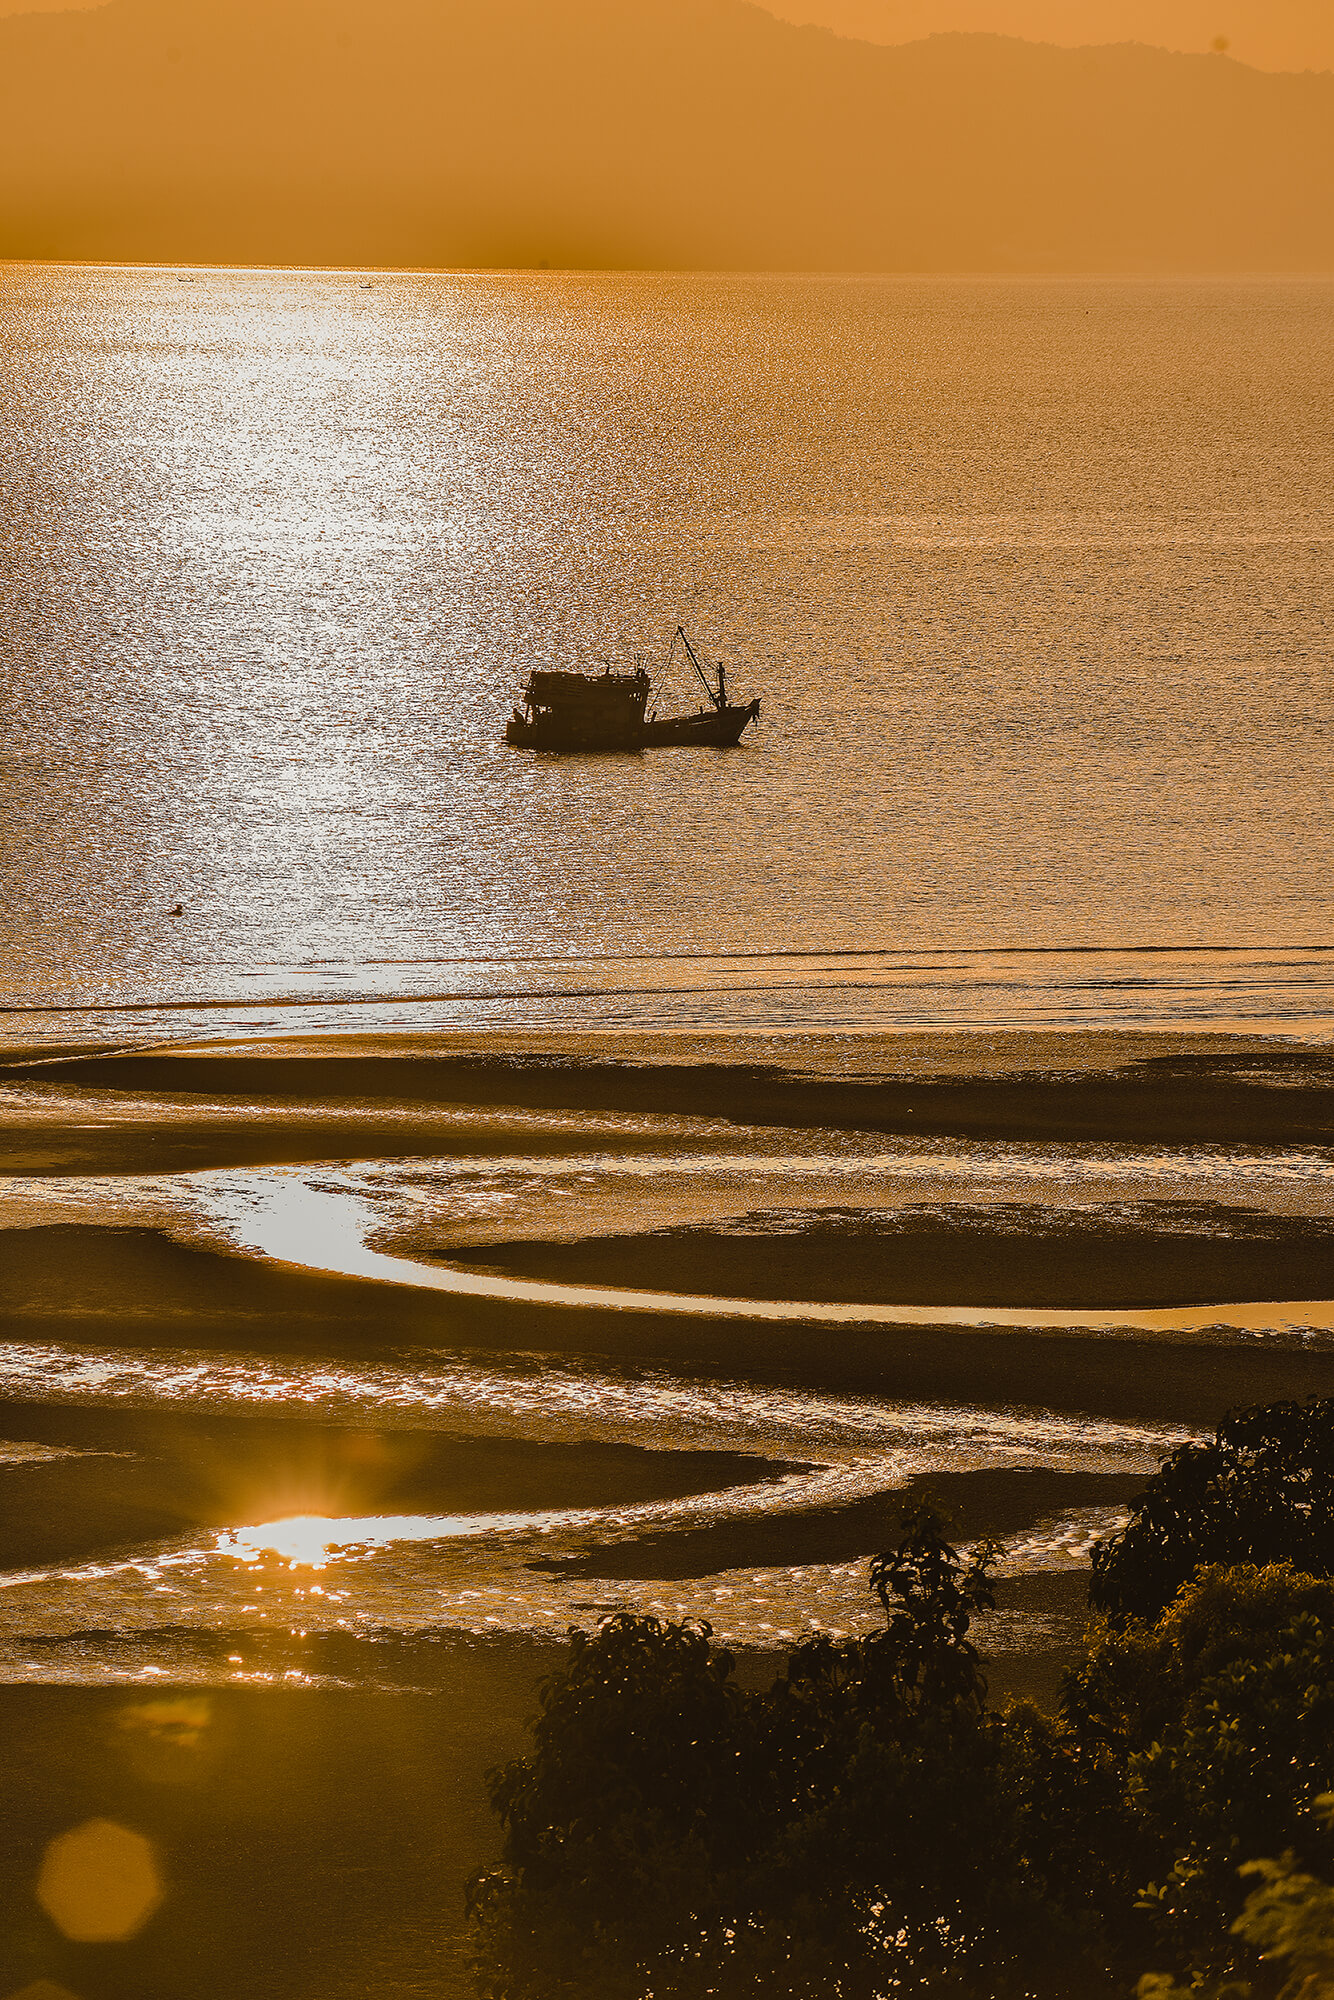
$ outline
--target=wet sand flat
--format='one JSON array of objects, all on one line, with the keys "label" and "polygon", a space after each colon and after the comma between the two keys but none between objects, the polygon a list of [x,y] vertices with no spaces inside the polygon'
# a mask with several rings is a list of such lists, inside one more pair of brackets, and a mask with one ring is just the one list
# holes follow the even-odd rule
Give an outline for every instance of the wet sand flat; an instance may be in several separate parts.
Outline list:
[{"label": "wet sand flat", "polygon": [[1301,1340],[1219,1341],[1207,1331],[1173,1339],[1090,1338],[1077,1334],[906,1326],[889,1328],[747,1323],[724,1316],[685,1318],[636,1311],[524,1305],[437,1295],[354,1278],[328,1277],[178,1243],[160,1231],[59,1226],[0,1231],[0,1309],[9,1338],[39,1343],[64,1342],[98,1350],[141,1348],[248,1354],[361,1354],[412,1348],[520,1355],[601,1357],[621,1365],[670,1367],[709,1377],[804,1385],[887,1398],[956,1400],[1107,1413],[1122,1418],[1211,1423],[1236,1404],[1327,1392],[1334,1358]]},{"label": "wet sand flat", "polygon": [[[775,1671],[777,1627],[866,1616],[865,1558],[891,1540],[905,1499],[932,1490],[967,1538],[1002,1534],[1017,1552],[979,1636],[995,1690],[1054,1701],[1086,1615],[1086,1542],[1132,1500],[1175,1426],[1209,1428],[1230,1406],[1328,1390],[1334,1361],[1319,1335],[1228,1322],[1228,1303],[1334,1298],[1334,1218],[1312,1158],[1334,1144],[1334,1058],[1326,1051],[1236,1035],[714,1036],[442,1034],[115,1052],[64,1062],[11,1050],[0,1079],[0,1177],[10,1177],[12,1226],[0,1230],[1,1417],[6,1671],[23,1684],[0,1689],[0,1847],[8,1897],[0,1992],[45,1980],[110,1999],[347,2000],[371,1991],[463,2000],[461,1888],[496,1849],[484,1770],[517,1749],[570,1615],[587,1625],[622,1602],[733,1620],[749,1685]],[[458,1296],[382,1279],[251,1253],[227,1222],[259,1188],[338,1189],[331,1225],[391,1253],[573,1283],[708,1295],[694,1318],[622,1306]],[[93,1815],[141,1829],[160,1849],[172,1894],[138,1941],[112,1954],[60,1943],[30,1898],[44,1841]],[[1089,1179],[1069,1200],[979,1194],[978,1151],[994,1146],[1185,1147],[1162,1190]],[[929,1200],[867,1184],[857,1207],[837,1174],[785,1197],[789,1138],[817,1132],[803,1157],[839,1162],[840,1135],[933,1136],[954,1180]],[[1219,1320],[1172,1330],[932,1324],[933,1304],[1020,1309],[1220,1304]],[[515,1228],[466,1226],[458,1173],[352,1174],[347,1162],[504,1162]],[[744,1322],[711,1298],[920,1305],[922,1323]],[[1183,1200],[1200,1149],[1239,1149],[1235,1197]],[[655,1156],[709,1179],[696,1220],[657,1223],[670,1188]],[[568,1154],[570,1228],[538,1226],[535,1207]],[[306,1514],[333,1539],[305,1568],[280,1531]],[[1254,1159],[1288,1148],[1292,1181],[1245,1196]],[[743,1151],[775,1194],[731,1208]],[[506,1528],[509,1567],[487,1552],[490,1516],[540,1524]],[[598,1158],[637,1157],[592,1200]],[[198,1178],[217,1168],[239,1206],[227,1212]],[[605,1223],[635,1185],[635,1227]],[[577,1532],[539,1523],[586,1509]]]},{"label": "wet sand flat", "polygon": [[[374,1108],[386,1102],[670,1113],[770,1124],[936,1135],[1252,1144],[1334,1144],[1334,1059],[1327,1051],[1277,1043],[1272,1038],[1106,1032],[1102,1034],[695,1036],[624,1034],[350,1036],[96,1054],[57,1061],[14,1048],[0,1069],[0,1083],[73,1084],[120,1091],[231,1097],[249,1103],[360,1103],[375,1127]],[[230,1150],[242,1139],[212,1118],[199,1132],[191,1163],[203,1163],[209,1139]],[[292,1158],[310,1158],[310,1121],[293,1117]],[[272,1127],[250,1137],[257,1158],[282,1158]],[[11,1143],[40,1147],[41,1127],[25,1129],[20,1116]],[[92,1156],[100,1143],[123,1154],[130,1140],[82,1135]],[[159,1139],[146,1129],[139,1136],[145,1170]],[[418,1137],[398,1131],[410,1151],[427,1142],[428,1117]]]},{"label": "wet sand flat", "polygon": [[[458,1260],[485,1270],[558,1282],[764,1299],[800,1299],[916,1305],[1058,1308],[1148,1308],[1272,1299],[1320,1299],[1334,1296],[1334,1220],[1276,1216],[1219,1204],[1149,1204],[1074,1211],[1041,1203],[955,1204],[925,1210],[770,1212],[736,1218],[726,1229],[682,1228],[613,1237],[469,1244]],[[431,1234],[423,1230],[394,1237],[391,1248],[408,1257],[431,1253]]]}]

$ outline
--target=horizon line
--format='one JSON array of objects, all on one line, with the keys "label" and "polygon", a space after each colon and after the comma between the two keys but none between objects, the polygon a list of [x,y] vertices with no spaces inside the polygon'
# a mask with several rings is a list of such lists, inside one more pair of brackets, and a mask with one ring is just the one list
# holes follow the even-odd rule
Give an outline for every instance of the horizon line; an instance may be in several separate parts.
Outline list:
[{"label": "horizon line", "polygon": [[992,282],[1193,284],[1334,283],[1334,266],[1193,270],[1097,266],[1086,269],[1001,268],[700,266],[642,265],[450,265],[286,263],[176,259],[52,258],[0,256],[0,270],[45,270],[152,272],[194,271],[240,275],[381,275],[387,277],[449,277],[482,279],[496,277],[661,277],[728,280],[880,281],[974,283]]}]

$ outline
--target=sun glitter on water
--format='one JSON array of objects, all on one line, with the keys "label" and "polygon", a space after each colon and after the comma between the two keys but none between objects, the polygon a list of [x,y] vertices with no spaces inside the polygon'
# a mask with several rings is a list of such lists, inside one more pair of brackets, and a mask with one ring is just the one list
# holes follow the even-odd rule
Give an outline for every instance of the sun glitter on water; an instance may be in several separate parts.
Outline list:
[{"label": "sun glitter on water", "polygon": [[277,1555],[292,1563],[319,1568],[326,1566],[340,1523],[320,1516],[304,1516],[235,1531],[232,1535],[219,1537],[219,1549],[252,1558]]},{"label": "sun glitter on water", "polygon": [[314,1515],[294,1516],[259,1525],[243,1527],[218,1535],[217,1550],[250,1562],[276,1557],[294,1566],[322,1568],[339,1556],[365,1553],[394,1543],[439,1541],[498,1531],[528,1531],[574,1517],[559,1513],[450,1516],[334,1517]]}]

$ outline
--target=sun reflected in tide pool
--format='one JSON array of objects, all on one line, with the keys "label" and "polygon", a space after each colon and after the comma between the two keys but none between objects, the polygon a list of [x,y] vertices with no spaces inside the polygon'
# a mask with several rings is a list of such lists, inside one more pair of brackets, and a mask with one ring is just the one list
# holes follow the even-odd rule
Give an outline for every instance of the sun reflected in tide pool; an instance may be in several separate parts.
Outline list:
[{"label": "sun reflected in tide pool", "polygon": [[445,1540],[500,1531],[530,1532],[556,1521],[569,1522],[573,1516],[568,1511],[545,1514],[504,1513],[451,1516],[331,1517],[312,1515],[294,1517],[236,1529],[218,1536],[217,1551],[251,1561],[277,1557],[294,1565],[322,1568],[331,1561],[399,1543]]}]

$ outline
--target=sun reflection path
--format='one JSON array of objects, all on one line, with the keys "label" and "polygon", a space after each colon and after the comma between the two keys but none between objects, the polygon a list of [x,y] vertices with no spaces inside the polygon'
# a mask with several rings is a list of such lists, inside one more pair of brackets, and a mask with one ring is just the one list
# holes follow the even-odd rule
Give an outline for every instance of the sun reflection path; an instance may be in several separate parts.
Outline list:
[{"label": "sun reflection path", "polygon": [[459,1516],[328,1517],[312,1515],[292,1517],[224,1532],[217,1537],[216,1552],[250,1561],[276,1556],[294,1566],[325,1567],[334,1555],[351,1552],[362,1553],[400,1543],[469,1539],[495,1532],[536,1533],[558,1522],[565,1527],[599,1518],[599,1510],[586,1510],[578,1515],[568,1512],[486,1514]]}]

